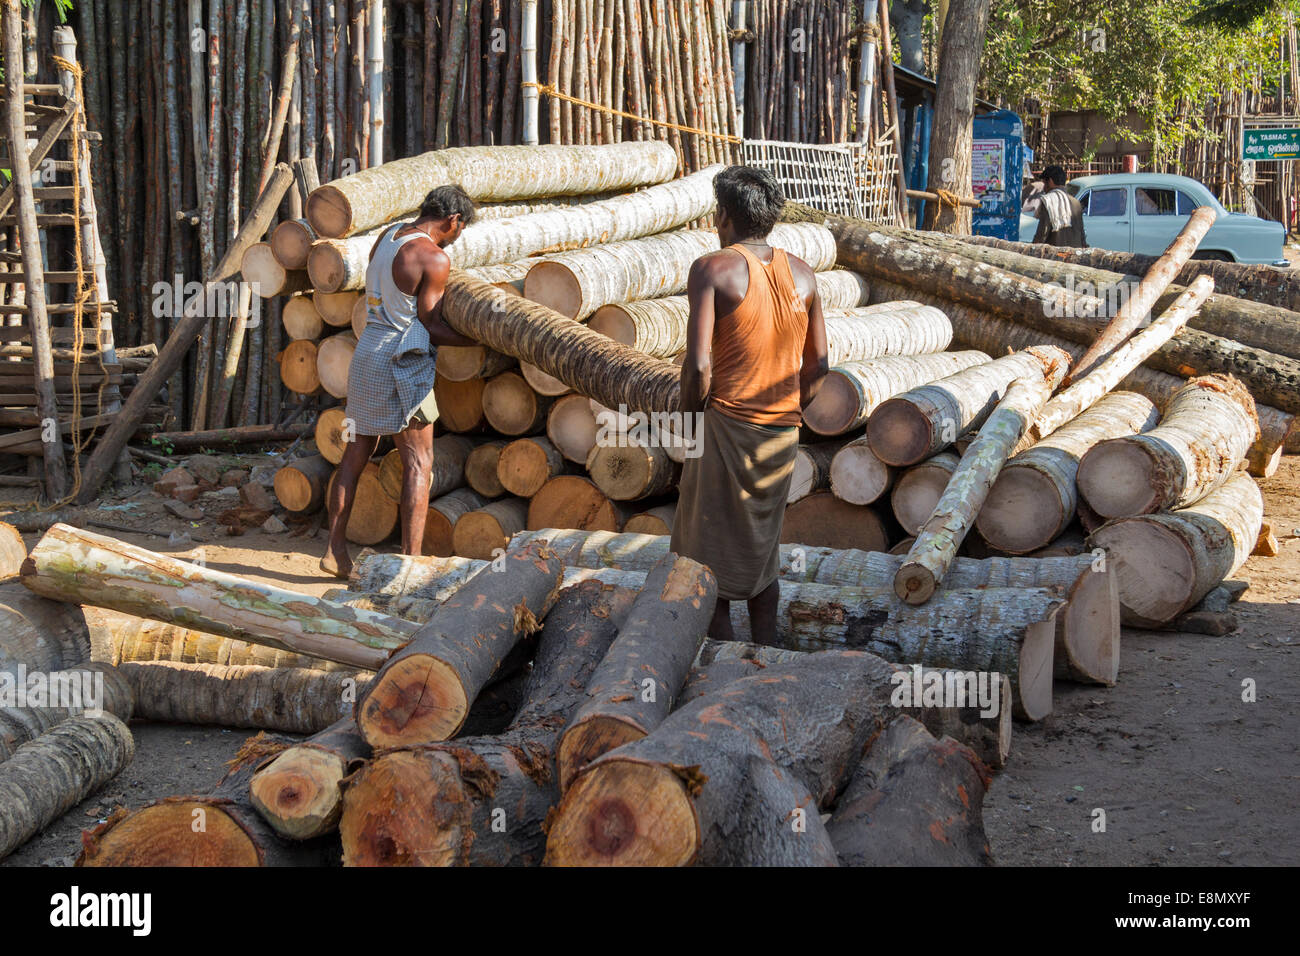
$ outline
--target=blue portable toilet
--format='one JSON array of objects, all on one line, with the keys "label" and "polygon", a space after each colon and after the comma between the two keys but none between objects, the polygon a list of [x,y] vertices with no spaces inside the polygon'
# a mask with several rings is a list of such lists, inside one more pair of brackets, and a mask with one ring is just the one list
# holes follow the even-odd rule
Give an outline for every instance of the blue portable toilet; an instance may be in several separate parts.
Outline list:
[{"label": "blue portable toilet", "polygon": [[1006,109],[974,116],[972,150],[972,195],[982,203],[972,214],[972,229],[974,233],[1018,242],[1022,190],[1025,164],[1032,155],[1023,140],[1023,124],[1019,115]]}]

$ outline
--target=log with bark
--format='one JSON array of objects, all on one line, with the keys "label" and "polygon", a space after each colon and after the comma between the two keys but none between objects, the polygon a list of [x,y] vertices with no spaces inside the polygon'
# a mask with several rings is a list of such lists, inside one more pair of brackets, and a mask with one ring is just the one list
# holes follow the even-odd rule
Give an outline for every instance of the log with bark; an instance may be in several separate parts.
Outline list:
[{"label": "log with bark", "polygon": [[829,441],[812,444],[800,444],[797,451],[787,499],[787,503],[793,503],[815,492],[827,489],[830,484],[831,464],[838,451],[844,446],[843,442]]},{"label": "log with bark", "polygon": [[910,389],[881,403],[871,415],[867,425],[867,435],[872,450],[883,462],[898,467],[913,465],[944,449],[964,433],[980,425],[1002,398],[1009,386],[1018,378],[1037,375],[1040,379],[1052,369],[1069,362],[1070,356],[1064,351],[1051,346],[1032,346],[1012,355],[965,369],[926,385]]},{"label": "log with bark", "polygon": [[646,575],[645,583],[617,637],[587,684],[585,699],[568,722],[558,742],[556,754],[561,789],[566,791],[576,775],[593,759],[624,744],[647,736],[669,716],[712,618],[717,595],[716,580],[707,567],[688,558],[670,554]]},{"label": "log with bark", "polygon": [[310,245],[318,237],[305,218],[283,220],[274,227],[270,235],[270,246],[276,260],[286,269],[305,269]]},{"label": "log with bark", "polygon": [[249,284],[256,295],[265,298],[302,292],[312,289],[313,283],[306,271],[299,269],[286,269],[275,257],[269,244],[259,241],[250,246],[243,254],[240,266],[243,281]]},{"label": "log with bark", "polygon": [[895,579],[894,586],[899,597],[911,604],[923,604],[934,594],[975,521],[992,485],[1029,425],[1065,376],[1069,361],[1068,354],[1058,350],[1059,362],[1040,371],[1031,372],[1012,383],[960,460],[932,514],[916,533],[916,539]]},{"label": "log with bark", "polygon": [[298,514],[310,514],[319,510],[324,503],[326,490],[335,467],[321,454],[295,459],[276,470],[273,486],[277,501],[288,511]]},{"label": "log with bark", "polygon": [[422,543],[423,553],[434,556],[447,557],[455,554],[454,530],[460,519],[469,513],[482,508],[489,503],[487,499],[468,488],[459,488],[430,501]]},{"label": "log with bark", "polygon": [[52,672],[80,666],[91,659],[91,641],[85,616],[78,603],[63,603],[34,594],[17,580],[0,584],[0,669],[13,672],[21,665],[30,671]]},{"label": "log with bark", "polygon": [[591,479],[601,491],[614,501],[634,501],[665,494],[675,488],[680,471],[666,448],[659,444],[651,444],[621,436],[616,442],[609,444],[597,444],[588,455],[586,467]]},{"label": "log with bark", "polygon": [[449,431],[466,433],[484,430],[486,423],[483,402],[486,381],[480,378],[473,378],[460,382],[453,381],[438,375],[435,379],[435,390],[434,394],[439,420]]},{"label": "log with bark", "polygon": [[830,370],[815,398],[803,411],[804,422],[813,431],[826,436],[843,434],[865,424],[878,405],[892,396],[990,361],[989,356],[976,350],[927,354],[899,355],[838,365]]},{"label": "log with bark", "polygon": [[357,731],[354,720],[349,714],[306,740],[279,753],[258,767],[250,780],[249,799],[254,809],[281,836],[291,840],[308,840],[326,835],[336,829],[342,812],[342,790],[345,778],[361,768],[371,755],[371,749]]},{"label": "log with bark", "polygon": [[[977,517],[976,526],[983,539],[996,550],[1012,554],[1027,554],[1049,545],[1074,521],[1078,504],[1077,476],[1080,459],[1100,442],[1150,431],[1160,418],[1152,401],[1134,392],[1111,392],[1072,420],[1010,459],[996,480]],[[1090,375],[1074,386],[1085,385]]]},{"label": "log with bark", "polygon": [[238,866],[322,866],[337,863],[340,850],[334,836],[294,842],[281,837],[255,810],[248,795],[252,776],[265,760],[291,746],[291,739],[258,735],[246,741],[229,765],[230,769],[210,793],[166,798],[134,811],[113,814],[108,821],[83,835],[83,849],[76,865],[88,867]]},{"label": "log with bark", "polygon": [[826,827],[842,866],[979,866],[993,863],[982,815],[984,797],[991,783],[991,774],[971,749],[949,738],[938,740],[915,718],[901,714],[878,736],[858,766],[844,795],[840,798]]},{"label": "log with bark", "polygon": [[0,582],[18,575],[21,566],[27,555],[27,548],[18,530],[8,523],[0,522]]},{"label": "log with bark", "polygon": [[475,446],[465,460],[465,480],[471,489],[484,498],[489,499],[500,497],[506,493],[506,489],[501,483],[498,471],[501,452],[510,442],[504,439],[488,440]]},{"label": "log with bark", "polygon": [[865,746],[885,723],[891,687],[889,664],[869,654],[838,652],[812,655],[799,661],[770,667],[757,676],[739,680],[676,711],[650,735],[609,752],[589,764],[566,791],[548,832],[546,862],[550,865],[836,865],[836,854],[821,822],[820,810],[844,789]]},{"label": "log with bark", "polygon": [[524,529],[527,520],[528,502],[524,498],[508,497],[487,503],[477,509],[468,512],[458,519],[453,530],[453,550],[456,555],[483,560],[493,559],[502,554],[514,534]]},{"label": "log with bark", "polygon": [[878,515],[869,507],[850,504],[835,497],[829,492],[817,492],[786,506],[780,541],[830,548],[860,548],[864,550],[886,550],[889,545],[888,531]]},{"label": "log with bark", "polygon": [[1071,378],[1078,378],[1088,373],[1128,338],[1133,331],[1138,328],[1178,272],[1191,258],[1217,217],[1217,212],[1212,207],[1203,206],[1194,210],[1175,238],[1143,277],[1102,332],[1077,361],[1071,372]]},{"label": "log with bark", "polygon": [[[992,353],[1035,345],[1052,345],[1075,355],[1082,354],[1083,345],[1049,333],[1039,332],[1022,325],[968,308],[949,304],[949,314],[954,323],[955,336],[960,344]],[[1247,459],[1252,475],[1267,477],[1275,472],[1285,445],[1288,450],[1300,432],[1292,433],[1294,416],[1275,407],[1256,402],[1262,435],[1252,447]],[[1183,377],[1141,366],[1119,383],[1119,387],[1144,395],[1162,409],[1187,380]],[[909,294],[904,287],[882,283],[877,287],[885,294]],[[937,302],[945,303],[941,298],[925,296]]]},{"label": "log with bark", "polygon": [[350,713],[359,691],[371,680],[370,672],[331,671],[309,668],[149,661],[121,663],[120,672],[129,681],[136,700],[136,717],[165,722],[259,729],[301,734],[316,733]]},{"label": "log with bark", "polygon": [[542,629],[532,670],[522,695],[525,702],[510,725],[499,737],[465,737],[446,743],[390,750],[373,761],[348,784],[340,829],[346,865],[536,865],[545,848],[544,822],[559,793],[554,753],[559,732],[583,698],[583,692],[630,609],[635,592],[590,581],[562,590]]},{"label": "log with bark", "polygon": [[637,514],[630,516],[624,524],[624,531],[628,533],[662,536],[667,536],[671,534],[676,512],[676,502],[658,506]]},{"label": "log with bark", "polygon": [[459,184],[477,201],[499,201],[623,191],[668,180],[676,173],[676,159],[667,144],[651,141],[595,147],[551,145],[526,146],[463,147],[429,152],[383,164],[319,186],[309,198],[305,215],[319,236],[340,238],[384,223],[417,209],[429,191],[443,184]]},{"label": "log with bark", "polygon": [[[535,264],[524,280],[525,298],[547,306],[569,318],[584,320],[602,305],[683,294],[690,267],[699,256],[718,249],[716,234],[706,230],[689,230],[561,253]],[[767,238],[771,245],[805,261],[815,272],[829,270],[835,263],[834,237],[826,230],[813,224],[778,224]]]},{"label": "log with bark", "polygon": [[1193,378],[1170,400],[1157,427],[1141,434],[1111,438],[1092,446],[1079,461],[1077,477],[1078,491],[1093,512],[1104,519],[1130,516],[1189,506],[1219,487],[1234,473],[1260,432],[1251,394],[1232,377],[1215,375]]},{"label": "log with bark", "polygon": [[74,668],[42,675],[43,683],[31,684],[31,674],[20,686],[15,680],[14,691],[22,686],[23,698],[17,698],[0,708],[0,762],[7,760],[23,745],[37,738],[59,724],[73,717],[109,713],[126,722],[131,718],[134,701],[131,686],[115,666],[102,662],[90,662]]},{"label": "log with bark", "polygon": [[1089,535],[1088,545],[1104,549],[1117,577],[1124,622],[1130,626],[1156,627],[1167,623],[1199,602],[1206,594],[1245,563],[1254,547],[1263,518],[1263,498],[1252,478],[1238,472],[1196,503],[1174,511],[1114,519]]},{"label": "log with bark", "polygon": [[507,552],[501,569],[486,570],[472,578],[443,603],[437,614],[412,637],[410,642],[387,662],[357,700],[356,714],[359,731],[372,746],[394,746],[448,739],[459,730],[474,699],[503,658],[525,634],[534,632],[553,600],[560,579],[561,563],[554,553],[539,545]]},{"label": "log with bark", "polygon": [[496,470],[498,483],[505,492],[523,498],[529,498],[538,492],[546,481],[564,472],[565,460],[557,448],[544,436],[516,439],[498,450]]},{"label": "log with bark", "polygon": [[[432,441],[432,460],[429,479],[429,497],[431,501],[465,485],[466,462],[475,445],[471,440],[459,435],[442,435]],[[381,459],[379,467],[379,483],[385,495],[395,502],[400,501],[404,479],[404,469],[399,452],[395,448]]]},{"label": "log with bark", "polygon": [[[418,629],[407,621],[363,610],[349,608],[156,553],[63,524],[54,525],[32,551],[22,569],[22,584],[39,595],[74,605],[89,604],[155,620],[187,626],[208,633],[318,657],[361,668],[374,669],[382,665],[392,651],[404,645]],[[75,660],[52,669],[80,663]]]},{"label": "log with bark", "polygon": [[134,755],[134,743],[131,733],[122,720],[109,712],[94,716],[74,716],[58,724],[42,735],[18,748],[12,757],[0,764],[0,860],[8,855],[37,833],[111,780],[130,763]]},{"label": "log with bark", "polygon": [[506,436],[523,436],[536,433],[543,428],[552,400],[550,396],[539,394],[518,372],[506,371],[487,381],[482,390],[483,415],[494,430]]},{"label": "log with bark", "polygon": [[545,528],[571,528],[577,530],[619,531],[627,517],[625,510],[601,491],[590,479],[576,475],[561,475],[549,480],[529,502],[527,526],[530,531]]}]

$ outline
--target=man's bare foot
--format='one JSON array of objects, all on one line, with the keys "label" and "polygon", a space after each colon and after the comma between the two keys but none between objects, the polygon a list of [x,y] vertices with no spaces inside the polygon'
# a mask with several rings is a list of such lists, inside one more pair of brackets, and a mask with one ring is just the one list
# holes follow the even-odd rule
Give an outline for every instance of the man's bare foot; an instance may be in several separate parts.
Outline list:
[{"label": "man's bare foot", "polygon": [[337,552],[327,547],[327,551],[320,561],[320,569],[326,573],[345,580],[349,578],[352,568],[352,562],[346,547]]}]

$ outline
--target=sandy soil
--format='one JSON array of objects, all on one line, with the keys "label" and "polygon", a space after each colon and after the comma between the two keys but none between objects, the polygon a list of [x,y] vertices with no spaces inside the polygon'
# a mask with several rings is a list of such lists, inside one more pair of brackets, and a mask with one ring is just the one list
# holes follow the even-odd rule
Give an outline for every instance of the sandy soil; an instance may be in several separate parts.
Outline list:
[{"label": "sandy soil", "polygon": [[[1057,683],[1055,714],[1039,725],[1016,725],[1011,759],[986,798],[985,819],[995,858],[1000,864],[1054,865],[1279,865],[1300,863],[1300,824],[1294,811],[1300,764],[1296,731],[1300,721],[1300,535],[1300,458],[1287,458],[1277,476],[1263,483],[1267,515],[1283,547],[1277,558],[1253,558],[1238,576],[1251,586],[1236,608],[1240,629],[1224,637],[1130,630],[1124,633],[1119,684],[1112,689]],[[209,789],[250,731],[135,722],[136,760],[121,776],[4,861],[4,865],[69,865],[80,849],[80,833],[121,802],[134,808],[154,798]],[[201,546],[209,566],[318,595],[335,584],[316,570],[325,534],[312,526],[271,535],[256,530],[231,538],[213,521],[184,522],[163,511],[161,499],[141,487],[126,495],[106,497],[84,516],[135,530],[118,536],[144,547],[185,557]],[[1243,680],[1256,682],[1257,702],[1242,702]],[[199,500],[204,512],[215,513],[229,500]],[[1105,832],[1093,832],[1097,809],[1104,810]],[[168,543],[173,532],[189,533],[190,542]]]}]

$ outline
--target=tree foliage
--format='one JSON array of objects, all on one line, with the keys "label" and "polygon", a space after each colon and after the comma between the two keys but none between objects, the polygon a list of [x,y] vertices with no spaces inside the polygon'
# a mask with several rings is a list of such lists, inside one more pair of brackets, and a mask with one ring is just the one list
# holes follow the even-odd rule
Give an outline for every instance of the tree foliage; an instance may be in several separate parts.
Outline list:
[{"label": "tree foliage", "polygon": [[1189,137],[1203,135],[1203,107],[1224,89],[1242,89],[1260,75],[1277,76],[1279,36],[1287,15],[1300,6],[1295,0],[1238,0],[1229,6],[1250,8],[1229,12],[1216,0],[995,0],[982,67],[982,95],[1014,104],[1033,98],[1054,111],[1096,111],[1122,126],[1131,111],[1141,118],[1138,128],[1162,154],[1175,149]]}]

